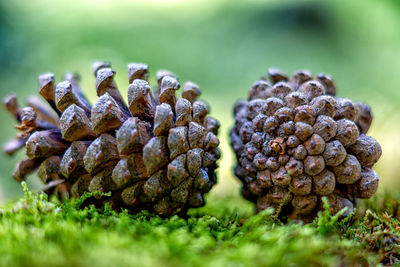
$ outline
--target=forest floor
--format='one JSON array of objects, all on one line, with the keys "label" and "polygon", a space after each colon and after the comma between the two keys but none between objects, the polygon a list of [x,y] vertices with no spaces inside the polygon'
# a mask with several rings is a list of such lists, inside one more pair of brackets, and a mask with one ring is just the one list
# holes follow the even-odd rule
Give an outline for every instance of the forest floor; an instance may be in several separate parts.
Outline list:
[{"label": "forest floor", "polygon": [[346,220],[339,220],[340,214],[332,216],[327,212],[320,213],[314,222],[306,225],[293,222],[284,224],[272,216],[272,210],[267,210],[257,215],[252,215],[248,208],[229,210],[230,204],[235,197],[210,197],[205,207],[190,211],[187,218],[174,217],[166,219],[144,212],[134,215],[130,214],[126,211],[116,212],[107,207],[100,209],[93,207],[81,207],[84,200],[72,200],[62,204],[53,200],[48,202],[46,195],[30,192],[24,184],[25,195],[19,202],[11,203],[0,210],[0,265],[5,266],[257,266],[364,266],[380,264],[393,265],[400,263],[400,252],[399,199],[394,196],[382,195],[361,204],[356,213]]}]

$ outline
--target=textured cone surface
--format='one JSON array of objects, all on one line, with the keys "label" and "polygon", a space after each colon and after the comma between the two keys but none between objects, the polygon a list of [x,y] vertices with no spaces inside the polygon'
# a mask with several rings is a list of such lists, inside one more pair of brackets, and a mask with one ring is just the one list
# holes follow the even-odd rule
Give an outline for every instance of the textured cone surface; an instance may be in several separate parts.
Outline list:
[{"label": "textured cone surface", "polygon": [[371,169],[381,156],[381,147],[375,139],[366,135],[372,121],[371,109],[365,103],[355,103],[350,100],[336,97],[336,86],[329,75],[321,74],[314,78],[308,71],[299,71],[288,77],[278,69],[272,69],[268,72],[271,83],[265,80],[260,80],[254,83],[249,92],[247,100],[241,100],[236,103],[234,108],[235,124],[231,131],[231,143],[237,159],[235,174],[243,184],[242,192],[244,197],[256,203],[258,211],[271,207],[280,212],[279,217],[311,221],[322,207],[321,198],[326,196],[334,212],[348,206],[346,215],[350,214],[358,198],[369,198],[376,192],[379,180],[377,174]]},{"label": "textured cone surface", "polygon": [[54,74],[48,73],[39,76],[39,92],[49,104],[51,109],[32,96],[28,101],[28,107],[20,108],[15,94],[10,94],[4,101],[5,107],[19,123],[16,127],[20,132],[15,139],[10,140],[4,147],[5,152],[10,155],[22,147],[26,147],[28,158],[19,163],[13,176],[19,181],[23,180],[29,173],[37,169],[40,177],[45,184],[44,189],[48,194],[53,194],[62,199],[71,196],[78,197],[87,192],[111,192],[111,197],[98,197],[90,202],[100,205],[110,203],[115,209],[126,208],[134,212],[146,209],[164,216],[175,214],[183,214],[190,208],[204,205],[204,194],[208,192],[216,182],[215,170],[220,156],[218,134],[219,122],[208,115],[209,111],[208,105],[197,99],[201,93],[200,88],[190,81],[184,84],[181,98],[176,98],[176,91],[180,89],[180,84],[175,75],[167,71],[157,72],[157,85],[153,91],[147,80],[148,74],[148,65],[139,63],[128,64],[129,84],[127,102],[121,96],[114,80],[116,74],[108,62],[97,62],[92,65],[96,80],[96,91],[99,98],[93,106],[88,102],[79,85],[79,76],[72,73],[65,74],[63,81],[55,85]]}]

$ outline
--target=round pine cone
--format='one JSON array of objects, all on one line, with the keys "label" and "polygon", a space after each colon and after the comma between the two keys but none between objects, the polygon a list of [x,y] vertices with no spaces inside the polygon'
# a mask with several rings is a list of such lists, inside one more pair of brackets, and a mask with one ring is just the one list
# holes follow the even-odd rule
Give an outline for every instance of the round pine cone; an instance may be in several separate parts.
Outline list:
[{"label": "round pine cone", "polygon": [[231,132],[231,143],[236,155],[237,163],[235,174],[243,183],[242,193],[245,198],[256,203],[258,211],[271,207],[280,212],[278,216],[308,221],[312,220],[322,208],[321,197],[326,196],[334,212],[348,206],[347,215],[352,211],[357,198],[369,198],[376,192],[378,185],[378,176],[371,168],[380,158],[382,151],[378,142],[366,134],[372,121],[371,109],[364,103],[354,103],[350,100],[335,97],[336,91],[335,85],[331,77],[325,74],[320,74],[314,79],[308,71],[298,71],[289,78],[278,69],[269,69],[270,83],[265,80],[258,80],[250,89],[247,101],[242,100],[237,102],[234,108],[235,124]]},{"label": "round pine cone", "polygon": [[91,106],[79,86],[79,76],[67,72],[63,81],[55,85],[53,74],[49,73],[39,76],[39,92],[53,109],[55,113],[34,97],[28,98],[27,108],[20,108],[14,94],[9,95],[4,101],[6,109],[21,123],[17,127],[20,131],[16,139],[10,141],[3,148],[10,155],[25,145],[28,158],[19,163],[13,176],[19,181],[36,168],[45,185],[45,191],[63,198],[71,196],[78,197],[85,192],[112,192],[110,197],[101,196],[92,201],[97,204],[109,203],[115,208],[127,208],[132,211],[149,210],[163,216],[174,214],[183,214],[191,207],[198,207],[204,205],[203,195],[216,183],[216,162],[220,156],[218,135],[219,123],[216,119],[208,116],[209,108],[207,104],[196,99],[202,93],[196,84],[188,81],[183,87],[182,98],[176,99],[175,93],[180,87],[177,77],[170,72],[162,71],[157,73],[158,86],[152,91],[147,79],[149,67],[144,64],[132,63],[128,65],[129,78],[128,105],[123,100],[114,80],[115,72],[107,62],[95,62],[92,67],[96,78],[97,102]]}]

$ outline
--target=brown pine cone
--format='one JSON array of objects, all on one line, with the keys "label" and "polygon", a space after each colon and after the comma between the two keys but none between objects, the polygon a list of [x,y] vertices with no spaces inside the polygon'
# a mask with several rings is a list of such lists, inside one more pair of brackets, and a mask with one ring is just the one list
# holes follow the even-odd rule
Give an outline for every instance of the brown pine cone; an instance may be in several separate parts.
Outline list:
[{"label": "brown pine cone", "polygon": [[67,72],[63,81],[55,85],[53,74],[47,73],[39,76],[39,92],[55,112],[33,97],[28,100],[28,107],[20,109],[15,94],[9,95],[4,101],[6,109],[12,114],[19,123],[17,127],[20,131],[16,139],[9,142],[3,148],[10,155],[25,145],[28,158],[19,163],[13,176],[20,182],[34,169],[39,168],[39,175],[45,184],[46,192],[64,198],[72,196],[77,197],[88,191],[111,192],[111,198],[101,197],[94,202],[101,204],[108,202],[115,208],[127,208],[132,211],[149,210],[163,216],[174,214],[183,214],[191,207],[198,207],[204,205],[204,196],[216,182],[215,170],[220,156],[218,135],[219,123],[216,119],[208,116],[209,108],[207,104],[197,99],[201,92],[196,84],[187,81],[183,87],[182,98],[176,99],[175,93],[180,87],[177,77],[170,72],[163,71],[157,73],[158,86],[152,90],[147,80],[149,66],[138,63],[128,64],[129,82],[127,106],[118,90],[114,80],[115,72],[107,62],[97,62],[92,65],[96,79],[97,101],[92,107],[79,86],[79,76]]},{"label": "brown pine cone", "polygon": [[265,80],[260,80],[254,83],[249,92],[247,101],[241,100],[236,103],[234,108],[235,124],[231,132],[231,144],[235,152],[237,160],[235,174],[243,183],[242,192],[245,198],[256,203],[258,212],[271,206],[280,212],[279,216],[311,221],[322,208],[321,197],[326,196],[334,211],[338,211],[344,207],[349,207],[347,214],[352,211],[357,198],[370,198],[378,189],[378,175],[371,169],[381,156],[382,151],[378,142],[366,134],[372,121],[371,109],[364,103],[354,103],[348,99],[337,98],[335,85],[330,75],[320,74],[314,78],[308,71],[297,71],[290,78],[277,69],[270,69],[269,73],[270,83]]}]

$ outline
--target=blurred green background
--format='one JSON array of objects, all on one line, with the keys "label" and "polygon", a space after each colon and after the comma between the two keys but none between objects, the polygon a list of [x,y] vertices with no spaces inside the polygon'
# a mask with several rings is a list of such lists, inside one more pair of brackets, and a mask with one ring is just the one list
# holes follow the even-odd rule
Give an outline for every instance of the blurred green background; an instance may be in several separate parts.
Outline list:
[{"label": "blurred green background", "polygon": [[[0,1],[0,96],[4,97],[10,92],[17,92],[21,103],[30,94],[37,94],[37,75],[49,71],[55,72],[58,82],[66,70],[78,71],[82,77],[82,86],[93,102],[96,98],[94,78],[90,68],[91,61],[107,59],[117,71],[117,83],[125,96],[128,85],[126,63],[134,61],[149,63],[152,76],[157,69],[169,69],[178,74],[181,82],[191,80],[201,85],[203,96],[212,106],[212,115],[220,120],[222,124],[220,135],[224,155],[220,162],[218,186],[210,194],[221,196],[239,196],[239,184],[232,174],[233,157],[229,146],[228,133],[233,121],[231,109],[234,101],[247,95],[247,91],[253,82],[266,73],[269,67],[274,66],[291,73],[299,69],[307,69],[314,73],[325,72],[332,74],[336,81],[339,96],[367,102],[372,106],[375,118],[370,132],[383,146],[383,156],[375,168],[381,179],[380,191],[400,189],[400,117],[399,113],[400,87],[400,2],[393,0],[314,1],[250,0],[144,0],[140,1],[122,0],[65,0],[61,1],[43,0],[28,1],[22,0]],[[22,152],[11,158],[0,154],[0,202],[18,198],[22,193],[21,186],[11,178],[15,164],[25,156]],[[1,110],[1,124],[0,139],[2,143],[16,134],[13,118]],[[39,188],[40,184],[34,175],[27,179],[32,188]]]}]

